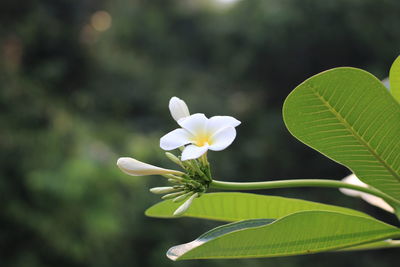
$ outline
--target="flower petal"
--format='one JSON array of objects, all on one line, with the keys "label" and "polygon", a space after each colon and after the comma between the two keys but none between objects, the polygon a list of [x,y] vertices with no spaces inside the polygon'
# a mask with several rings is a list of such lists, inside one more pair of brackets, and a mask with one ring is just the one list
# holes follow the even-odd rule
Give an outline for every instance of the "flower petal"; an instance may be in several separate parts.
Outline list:
[{"label": "flower petal", "polygon": [[137,160],[132,158],[126,157],[121,157],[123,158],[119,158],[117,162],[117,166],[124,172],[130,175],[136,176],[151,175],[173,174],[177,174],[179,175],[183,174],[182,172],[174,170],[166,169],[151,165]]},{"label": "flower petal", "polygon": [[[382,199],[380,198],[367,193],[360,192],[355,190],[340,188],[339,190],[344,194],[354,197],[359,197],[370,204],[380,208],[389,212],[394,213],[394,209],[386,202]],[[355,174],[352,174],[347,176],[341,181],[348,183],[364,187],[368,187],[368,185],[362,182]]]},{"label": "flower petal", "polygon": [[[343,182],[360,186],[365,187],[367,187],[367,185],[357,178],[356,175],[352,174],[347,176],[341,181]],[[339,190],[344,194],[349,196],[356,197],[360,197],[362,193],[358,191],[344,188],[340,188]]]},{"label": "flower petal", "polygon": [[200,113],[196,113],[178,121],[178,124],[183,128],[188,131],[195,136],[198,135],[202,135],[205,133],[206,129],[206,125],[208,120],[206,116],[205,115]]},{"label": "flower petal", "polygon": [[189,145],[183,150],[182,155],[181,157],[182,161],[199,158],[201,156],[208,150],[209,146],[207,145],[201,146],[201,147],[194,145]]},{"label": "flower petal", "polygon": [[209,119],[207,123],[207,132],[211,134],[215,133],[218,131],[227,127],[236,127],[241,124],[241,122],[233,117],[229,116],[214,116]]},{"label": "flower petal", "polygon": [[191,134],[187,131],[183,129],[179,128],[174,130],[163,136],[160,140],[160,147],[164,150],[172,150],[184,145],[190,143],[193,138]]},{"label": "flower petal", "polygon": [[224,149],[230,145],[234,140],[236,136],[236,132],[235,128],[229,126],[215,133],[211,138],[211,144],[209,148],[211,150],[215,151],[219,151]]},{"label": "flower petal", "polygon": [[175,96],[171,98],[169,102],[169,109],[173,118],[177,121],[179,121],[179,120],[187,117],[190,116],[189,110],[185,102],[177,97],[176,98]]},{"label": "flower petal", "polygon": [[362,193],[361,196],[362,199],[370,204],[380,208],[387,211],[391,213],[394,213],[394,209],[386,202],[381,198],[365,193]]}]

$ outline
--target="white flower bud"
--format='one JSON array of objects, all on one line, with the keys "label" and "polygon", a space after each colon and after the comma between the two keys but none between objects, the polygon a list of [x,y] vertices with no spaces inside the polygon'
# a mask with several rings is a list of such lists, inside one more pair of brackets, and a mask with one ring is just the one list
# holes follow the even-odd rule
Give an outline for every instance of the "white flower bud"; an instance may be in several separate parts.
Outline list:
[{"label": "white flower bud", "polygon": [[124,172],[130,175],[136,176],[153,175],[159,175],[170,174],[183,175],[183,173],[179,171],[161,168],[142,162],[132,158],[126,157],[121,157],[123,158],[119,158],[117,162],[117,166]]},{"label": "white flower bud", "polygon": [[179,181],[183,181],[186,180],[181,177],[175,175],[169,174],[165,174],[167,175],[161,175],[166,178],[175,180]]},{"label": "white flower bud", "polygon": [[183,169],[184,167],[184,166],[178,157],[177,157],[173,154],[169,152],[166,152],[165,154],[167,157],[169,159],[176,164],[182,167]]},{"label": "white flower bud", "polygon": [[150,189],[150,192],[156,194],[164,194],[174,192],[179,190],[181,190],[173,187],[155,187]]},{"label": "white flower bud", "polygon": [[172,97],[169,102],[169,109],[173,118],[178,122],[179,120],[187,117],[190,116],[189,110],[185,102],[177,97]]},{"label": "white flower bud", "polygon": [[168,182],[174,184],[184,184],[184,182],[179,180],[173,179],[168,179]]},{"label": "white flower bud", "polygon": [[179,207],[178,208],[173,214],[175,216],[179,216],[185,213],[191,205],[193,201],[197,196],[198,198],[198,193],[195,193]]},{"label": "white flower bud", "polygon": [[184,194],[173,199],[172,201],[176,203],[180,202],[184,200],[189,197],[189,196],[193,194],[193,192],[189,192],[185,194]]},{"label": "white flower bud", "polygon": [[186,193],[185,191],[182,191],[178,192],[172,193],[162,196],[161,199],[165,200],[175,198],[181,195]]}]

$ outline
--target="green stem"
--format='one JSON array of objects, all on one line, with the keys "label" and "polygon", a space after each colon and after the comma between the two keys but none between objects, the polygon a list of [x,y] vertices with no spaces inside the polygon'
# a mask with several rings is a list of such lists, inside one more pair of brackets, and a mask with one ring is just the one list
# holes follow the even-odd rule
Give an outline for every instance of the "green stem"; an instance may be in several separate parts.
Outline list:
[{"label": "green stem", "polygon": [[345,188],[363,192],[382,198],[384,200],[396,210],[400,207],[400,201],[399,201],[384,193],[373,188],[369,188],[351,184],[339,181],[332,180],[318,179],[295,179],[293,180],[265,181],[266,182],[229,182],[213,180],[211,184],[210,183],[210,188],[220,189],[227,190],[250,190],[269,189],[280,188],[303,187],[318,187],[341,188]]}]

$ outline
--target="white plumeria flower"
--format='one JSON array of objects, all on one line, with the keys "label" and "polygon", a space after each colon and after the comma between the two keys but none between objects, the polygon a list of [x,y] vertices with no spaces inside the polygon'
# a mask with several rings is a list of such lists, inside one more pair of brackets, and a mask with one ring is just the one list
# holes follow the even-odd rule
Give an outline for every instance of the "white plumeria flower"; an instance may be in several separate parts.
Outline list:
[{"label": "white plumeria flower", "polygon": [[[342,188],[338,189],[343,193],[350,196],[355,197],[359,197],[371,204],[385,210],[389,212],[394,213],[394,209],[386,202],[381,198],[374,196],[370,194],[361,192],[354,190]],[[364,187],[368,187],[368,185],[359,180],[356,175],[352,174],[350,175],[345,177],[342,181],[346,183],[347,183]]]},{"label": "white plumeria flower", "polygon": [[117,166],[124,172],[130,175],[134,176],[155,175],[161,175],[170,174],[183,175],[183,173],[179,171],[167,169],[162,168],[145,163],[132,158],[126,157],[120,157],[117,162]]},{"label": "white plumeria flower", "polygon": [[236,132],[235,127],[241,124],[241,122],[230,116],[215,116],[208,119],[204,114],[198,113],[177,121],[182,128],[178,128],[163,136],[160,140],[160,147],[165,150],[172,150],[188,144],[191,144],[184,148],[181,158],[182,161],[198,158],[208,151],[206,150],[220,151],[226,148],[232,143],[236,136]]},{"label": "white plumeria flower", "polygon": [[169,109],[173,118],[178,122],[178,121],[187,117],[190,116],[189,110],[185,102],[177,97],[175,97],[175,96],[171,98],[169,102]]}]

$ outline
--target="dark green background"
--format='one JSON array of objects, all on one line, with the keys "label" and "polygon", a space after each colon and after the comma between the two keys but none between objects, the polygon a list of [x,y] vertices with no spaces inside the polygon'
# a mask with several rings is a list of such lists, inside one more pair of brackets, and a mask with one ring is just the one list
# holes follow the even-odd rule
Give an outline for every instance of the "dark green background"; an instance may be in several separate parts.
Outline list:
[{"label": "dark green background", "polygon": [[[235,142],[226,150],[209,154],[215,177],[222,180],[237,181],[272,180],[286,178],[327,178],[340,179],[348,174],[347,170],[297,141],[287,131],[282,121],[281,110],[284,99],[293,88],[311,75],[333,67],[350,66],[366,69],[380,78],[386,78],[391,63],[400,52],[400,0],[339,0],[335,1],[287,0],[243,0],[228,8],[222,8],[200,0],[87,1],[77,0],[2,0],[0,7],[0,266],[97,266],[336,266],[395,266],[399,259],[399,250],[335,253],[268,259],[171,262],[163,255],[170,246],[190,241],[220,223],[189,219],[163,220],[144,217],[143,211],[160,199],[148,192],[149,187],[164,185],[164,179],[157,177],[133,177],[122,174],[115,165],[118,157],[129,156],[154,164],[170,168],[175,167],[164,156],[158,145],[160,136],[177,127],[168,110],[168,99],[175,95],[186,101],[192,113],[201,112],[207,115],[231,115],[242,121]],[[368,205],[359,200],[349,198],[331,189],[303,189],[284,189],[259,192],[312,200],[361,209],[387,222],[396,224],[395,217]],[[105,9],[112,17],[112,27],[100,33],[90,26],[92,13]]]}]

